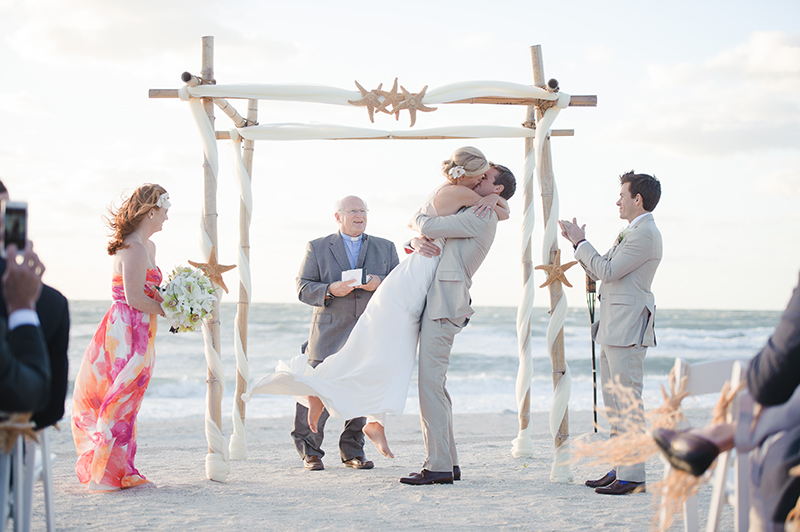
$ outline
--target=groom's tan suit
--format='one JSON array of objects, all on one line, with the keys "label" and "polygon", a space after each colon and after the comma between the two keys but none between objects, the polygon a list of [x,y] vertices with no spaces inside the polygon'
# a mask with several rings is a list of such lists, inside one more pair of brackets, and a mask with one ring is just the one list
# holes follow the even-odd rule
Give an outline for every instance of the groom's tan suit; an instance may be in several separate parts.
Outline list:
[{"label": "groom's tan suit", "polygon": [[419,389],[420,409],[424,439],[427,455],[423,468],[435,472],[450,472],[458,462],[455,444],[453,437],[452,402],[446,388],[446,374],[454,337],[466,324],[473,313],[469,291],[473,276],[488,253],[496,232],[497,218],[494,212],[482,219],[476,216],[471,208],[454,215],[439,217],[428,217],[419,213],[411,220],[411,228],[430,238],[446,238],[435,278],[427,294],[426,306],[422,317],[419,347]]},{"label": "groom's tan suit", "polygon": [[[643,364],[647,349],[656,345],[654,328],[655,312],[655,299],[650,287],[662,256],[662,238],[651,213],[646,213],[638,219],[605,255],[600,255],[587,240],[578,245],[575,255],[590,277],[601,282],[598,292],[600,304],[599,318],[592,326],[593,339],[601,346],[600,364],[604,403],[609,414],[611,435],[615,436],[628,430],[644,430],[644,414],[641,396],[643,384]],[[616,466],[617,479],[625,481],[645,482],[644,463],[631,466]],[[629,416],[621,415],[630,407],[619,394],[608,390],[607,386],[618,377],[621,385],[634,391],[635,410]]]}]

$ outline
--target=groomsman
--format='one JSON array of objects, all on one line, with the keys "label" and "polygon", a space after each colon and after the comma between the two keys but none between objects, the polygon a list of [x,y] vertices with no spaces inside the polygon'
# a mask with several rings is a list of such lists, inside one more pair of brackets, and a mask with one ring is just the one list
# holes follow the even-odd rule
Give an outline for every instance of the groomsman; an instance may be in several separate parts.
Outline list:
[{"label": "groomsman", "polygon": [[[584,226],[579,226],[577,220],[559,222],[563,236],[573,244],[575,256],[590,277],[602,281],[597,293],[600,303],[599,318],[592,326],[593,339],[601,346],[600,364],[604,403],[610,423],[610,435],[614,437],[633,432],[645,432],[645,423],[642,397],[644,359],[648,348],[656,345],[654,328],[655,302],[651,289],[652,281],[662,257],[662,239],[652,214],[661,196],[660,182],[653,176],[631,172],[620,176],[621,191],[618,203],[620,218],[630,222],[615,239],[613,247],[602,256],[585,238]],[[646,491],[644,463],[631,466],[617,466],[600,479],[586,481],[586,485],[595,489],[596,493],[621,495]],[[628,404],[615,386],[617,382],[633,393],[634,405]]]},{"label": "groomsman", "polygon": [[[354,196],[348,196],[336,202],[334,216],[339,229],[336,233],[309,242],[296,282],[299,300],[314,307],[309,338],[302,348],[309,358],[308,363],[313,367],[341,349],[380,282],[400,263],[395,246],[391,241],[365,234],[368,209],[363,200]],[[308,424],[306,407],[297,403],[294,429],[291,434],[306,469],[311,470],[325,469],[321,459],[325,454],[321,448],[324,436],[323,430],[329,415],[325,409],[319,419],[317,432],[312,432]],[[375,464],[365,459],[363,427],[366,421],[364,417],[347,420],[339,441],[340,457],[345,466],[358,469],[371,469]],[[354,280],[342,281],[342,273],[354,269],[362,269],[364,274],[360,283]]]}]

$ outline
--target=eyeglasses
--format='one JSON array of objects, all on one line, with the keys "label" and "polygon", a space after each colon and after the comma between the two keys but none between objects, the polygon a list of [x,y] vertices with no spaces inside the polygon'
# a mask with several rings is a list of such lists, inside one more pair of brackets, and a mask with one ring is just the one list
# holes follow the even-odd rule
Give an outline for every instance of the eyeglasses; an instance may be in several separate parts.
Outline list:
[{"label": "eyeglasses", "polygon": [[348,210],[341,211],[348,215],[353,216],[357,214],[364,216],[369,212],[368,209],[346,209]]}]

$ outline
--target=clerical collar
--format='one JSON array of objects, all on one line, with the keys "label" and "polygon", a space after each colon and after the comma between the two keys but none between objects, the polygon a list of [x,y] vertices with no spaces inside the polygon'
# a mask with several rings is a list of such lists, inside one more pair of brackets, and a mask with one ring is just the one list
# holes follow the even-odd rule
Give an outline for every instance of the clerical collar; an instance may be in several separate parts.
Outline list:
[{"label": "clerical collar", "polygon": [[353,237],[345,234],[340,231],[340,234],[343,239],[344,240],[353,242],[357,242],[362,240],[363,234],[362,234],[357,237]]}]

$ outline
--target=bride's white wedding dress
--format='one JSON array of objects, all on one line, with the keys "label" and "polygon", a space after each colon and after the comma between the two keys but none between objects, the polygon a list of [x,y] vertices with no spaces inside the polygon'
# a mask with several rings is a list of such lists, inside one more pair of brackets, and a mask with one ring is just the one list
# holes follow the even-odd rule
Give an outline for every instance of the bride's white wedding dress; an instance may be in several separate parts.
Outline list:
[{"label": "bride's white wedding dress", "polygon": [[[282,361],[273,373],[261,379],[242,398],[247,403],[254,394],[290,395],[308,408],[307,396],[318,396],[332,416],[347,419],[365,416],[382,424],[386,413],[399,414],[403,411],[416,355],[420,327],[419,322],[425,305],[427,293],[437,269],[439,257],[429,258],[413,252],[390,273],[378,287],[341,350],[327,358],[314,369],[308,364],[306,355],[298,355],[287,364]],[[429,216],[438,216],[432,202],[438,187],[427,199],[420,210]],[[444,242],[435,241],[441,248]]]}]

